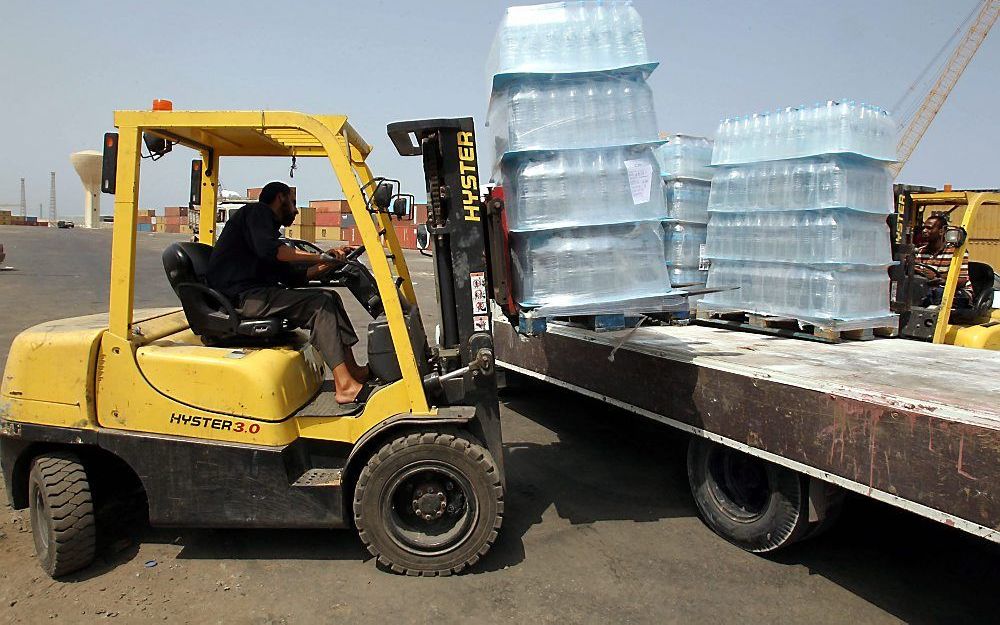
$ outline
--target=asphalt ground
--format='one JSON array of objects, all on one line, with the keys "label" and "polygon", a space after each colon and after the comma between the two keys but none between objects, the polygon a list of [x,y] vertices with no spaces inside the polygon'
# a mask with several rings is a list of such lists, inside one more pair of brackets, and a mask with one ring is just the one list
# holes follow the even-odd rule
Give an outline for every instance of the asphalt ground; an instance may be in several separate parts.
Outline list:
[{"label": "asphalt ground", "polygon": [[[91,622],[108,617],[122,622],[259,623],[678,623],[783,622],[796,623],[997,623],[1000,548],[964,533],[860,497],[849,497],[841,520],[829,533],[768,558],[748,554],[717,537],[700,522],[689,493],[685,469],[685,436],[657,424],[556,388],[527,382],[501,393],[508,490],[503,529],[491,553],[467,574],[441,579],[406,578],[379,571],[352,531],[152,529],[124,513],[119,526],[105,531],[96,564],[64,581],[49,580],[36,564],[26,514],[6,508],[0,515],[0,622]],[[107,311],[111,232],[0,227],[0,239],[15,270],[0,272],[0,362],[5,362],[11,340],[20,330],[47,320]],[[160,252],[176,235],[142,234],[138,235],[136,307],[176,305],[160,265]],[[428,258],[407,254],[430,337],[436,320],[432,267]],[[356,328],[368,323],[361,307],[349,302]]]}]

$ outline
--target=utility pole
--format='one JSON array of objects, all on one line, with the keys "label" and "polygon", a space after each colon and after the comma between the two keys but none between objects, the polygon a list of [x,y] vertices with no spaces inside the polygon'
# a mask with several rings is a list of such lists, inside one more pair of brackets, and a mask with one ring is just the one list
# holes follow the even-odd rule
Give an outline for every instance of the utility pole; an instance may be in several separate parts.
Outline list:
[{"label": "utility pole", "polygon": [[25,180],[22,176],[20,179],[20,212],[22,217],[26,217],[26,205],[25,184]]},{"label": "utility pole", "polygon": [[55,171],[50,172],[50,191],[49,214],[49,221],[54,224],[57,220],[56,201],[56,192]]}]

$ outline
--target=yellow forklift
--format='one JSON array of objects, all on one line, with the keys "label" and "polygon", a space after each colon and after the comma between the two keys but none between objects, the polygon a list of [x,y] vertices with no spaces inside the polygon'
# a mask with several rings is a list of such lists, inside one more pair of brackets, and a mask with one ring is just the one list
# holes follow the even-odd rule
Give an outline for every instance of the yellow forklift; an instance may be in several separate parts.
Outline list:
[{"label": "yellow forklift", "polygon": [[[995,269],[985,262],[969,261],[969,280],[972,292],[971,301],[967,307],[955,307],[955,297],[963,261],[977,216],[984,210],[1000,210],[1000,193],[992,191],[954,191],[947,187],[943,191],[903,187],[898,189],[895,258],[899,262],[890,270],[892,310],[900,315],[900,335],[905,338],[983,349],[1000,350],[1000,311],[993,306],[996,281]],[[946,249],[953,254],[946,274],[935,267],[917,262],[917,234],[925,220],[933,215],[942,215],[948,218],[957,211],[961,211],[961,222],[957,225],[949,225],[944,235]],[[939,285],[944,285],[940,305],[928,302],[930,290]]]},{"label": "yellow forklift", "polygon": [[[436,253],[454,269],[437,277],[442,329],[438,347],[429,349],[405,259],[390,222],[403,203],[399,182],[373,176],[365,160],[372,149],[342,116],[273,111],[174,111],[168,101],[156,101],[152,111],[116,111],[117,132],[105,134],[102,190],[115,194],[109,313],[48,322],[23,331],[13,342],[0,388],[0,461],[10,503],[29,510],[37,556],[45,572],[56,577],[87,566],[95,556],[96,515],[117,483],[135,483],[144,495],[151,525],[228,528],[354,528],[382,567],[412,575],[448,575],[475,564],[494,543],[503,518],[504,480],[490,314],[480,287],[485,271],[483,232],[475,208],[462,203],[463,179],[477,176],[473,121],[469,118],[393,124],[394,141],[412,140],[410,153],[421,153],[435,192]],[[349,412],[336,402],[321,357],[286,319],[242,319],[228,300],[205,284],[204,271],[215,237],[219,165],[234,157],[327,158],[344,192],[364,244],[336,273],[372,317],[367,329],[369,366],[377,386],[362,405]],[[191,202],[200,205],[200,243],[174,243],[164,251],[164,266],[181,308],[133,310],[140,158],[158,159],[176,146],[191,148],[201,156],[192,163]],[[370,269],[356,259],[367,249]]]}]

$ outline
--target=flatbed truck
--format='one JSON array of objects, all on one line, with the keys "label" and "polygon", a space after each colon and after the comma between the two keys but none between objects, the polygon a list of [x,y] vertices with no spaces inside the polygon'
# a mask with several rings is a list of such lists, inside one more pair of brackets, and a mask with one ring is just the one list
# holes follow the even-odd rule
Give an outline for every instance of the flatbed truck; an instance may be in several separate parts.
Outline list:
[{"label": "flatbed truck", "polygon": [[687,466],[692,492],[703,521],[719,535],[751,552],[770,552],[823,531],[835,521],[846,491],[872,498],[996,542],[1000,542],[1000,361],[991,351],[889,338],[830,344],[702,326],[648,326],[603,333],[551,320],[541,336],[525,336],[496,314],[494,330],[498,368],[571,390],[691,434]]}]

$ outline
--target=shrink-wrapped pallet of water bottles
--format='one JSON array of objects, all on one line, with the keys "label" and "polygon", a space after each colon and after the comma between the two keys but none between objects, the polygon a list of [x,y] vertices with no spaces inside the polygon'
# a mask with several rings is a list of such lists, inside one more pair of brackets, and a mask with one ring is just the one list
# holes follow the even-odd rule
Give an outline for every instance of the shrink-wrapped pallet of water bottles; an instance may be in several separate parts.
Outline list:
[{"label": "shrink-wrapped pallet of water bottles", "polygon": [[709,198],[706,255],[710,260],[707,288],[730,289],[708,294],[699,305],[699,311],[737,311],[795,319],[807,324],[838,329],[887,327],[895,324],[889,308],[889,280],[887,268],[892,262],[887,217],[893,209],[891,162],[895,159],[895,124],[887,112],[876,106],[841,100],[724,120],[718,128],[712,159],[714,174]]},{"label": "shrink-wrapped pallet of water bottles", "polygon": [[646,80],[657,64],[649,60],[640,16],[628,0],[607,2],[565,2],[508,8],[496,35],[490,57],[491,96],[488,117],[494,160],[492,179],[504,186],[511,250],[515,297],[522,311],[542,317],[657,312],[682,305],[682,299],[671,289],[664,252],[662,222],[667,213],[654,148],[660,143],[652,94]]},{"label": "shrink-wrapped pallet of water bottles", "polygon": [[[708,205],[713,171],[710,166],[713,142],[707,138],[678,134],[668,136],[665,143],[655,149],[664,186],[667,209],[667,219],[663,221],[665,253],[671,284],[677,287],[699,288],[705,286],[708,277],[709,261],[706,255],[707,225],[709,220]],[[698,298],[694,297],[688,302],[695,307]]]}]

